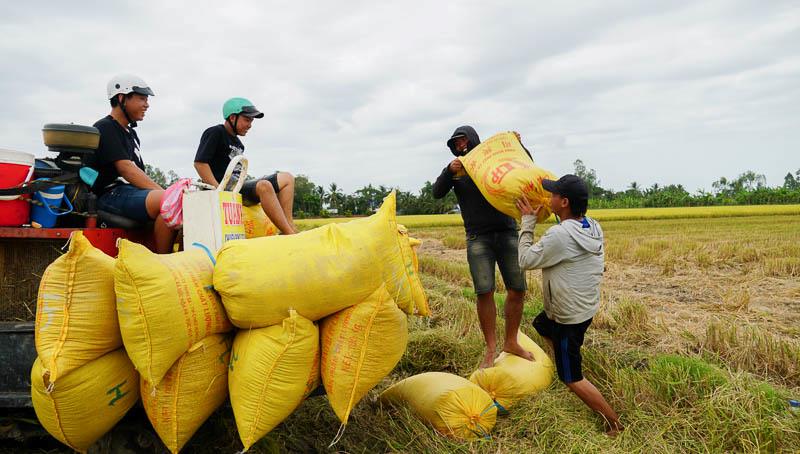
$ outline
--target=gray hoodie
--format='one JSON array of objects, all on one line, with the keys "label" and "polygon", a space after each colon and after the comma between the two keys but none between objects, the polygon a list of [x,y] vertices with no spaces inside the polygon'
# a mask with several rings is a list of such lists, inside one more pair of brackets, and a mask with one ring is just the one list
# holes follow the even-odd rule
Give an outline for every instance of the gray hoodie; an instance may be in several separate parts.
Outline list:
[{"label": "gray hoodie", "polygon": [[537,243],[533,243],[533,233],[536,222],[535,216],[523,216],[519,236],[519,264],[521,269],[542,269],[543,301],[545,312],[550,319],[562,324],[574,324],[583,322],[594,316],[599,307],[600,297],[600,284],[604,268],[603,232],[599,224],[593,219],[585,217],[583,222],[571,219],[567,220],[548,229]]}]

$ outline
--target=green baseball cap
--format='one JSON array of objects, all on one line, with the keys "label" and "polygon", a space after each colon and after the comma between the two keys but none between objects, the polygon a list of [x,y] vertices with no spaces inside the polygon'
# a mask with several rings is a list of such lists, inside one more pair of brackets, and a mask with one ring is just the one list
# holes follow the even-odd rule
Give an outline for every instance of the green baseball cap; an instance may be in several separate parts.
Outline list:
[{"label": "green baseball cap", "polygon": [[223,118],[227,119],[230,115],[235,114],[246,116],[252,118],[263,118],[264,114],[256,109],[252,102],[247,99],[239,97],[235,97],[227,100],[223,106]]}]

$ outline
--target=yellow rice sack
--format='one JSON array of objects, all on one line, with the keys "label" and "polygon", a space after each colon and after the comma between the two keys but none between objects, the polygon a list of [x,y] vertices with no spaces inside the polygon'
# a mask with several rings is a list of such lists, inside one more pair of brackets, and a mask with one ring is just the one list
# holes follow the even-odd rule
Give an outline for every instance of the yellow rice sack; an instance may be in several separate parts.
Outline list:
[{"label": "yellow rice sack", "polygon": [[392,370],[405,352],[408,339],[407,316],[394,303],[383,285],[365,301],[323,319],[320,325],[321,349],[321,373],[330,404],[342,423],[346,424],[352,409],[362,398]]},{"label": "yellow rice sack", "polygon": [[58,258],[46,268],[40,283],[37,300],[35,332],[36,349],[47,381],[54,385],[59,378],[93,360],[123,346],[117,317],[114,287],[114,259],[93,246],[81,231],[74,231],[71,237],[68,252]]},{"label": "yellow rice sack", "polygon": [[543,207],[538,216],[540,223],[552,215],[549,207],[550,193],[542,188],[541,179],[557,179],[554,174],[537,166],[525,152],[516,136],[510,132],[496,134],[473,149],[465,156],[459,157],[470,177],[490,204],[501,212],[519,220],[521,216],[515,201],[524,196],[528,198],[533,206],[542,205]]},{"label": "yellow rice sack", "polygon": [[136,368],[147,382],[157,387],[162,378],[179,357],[195,344],[209,335],[228,331],[232,329],[219,298],[212,286],[213,261],[203,249],[192,247],[185,251],[171,254],[154,254],[143,246],[121,239],[115,270],[115,284],[119,322],[125,347]]},{"label": "yellow rice sack", "polygon": [[474,439],[488,436],[496,423],[497,408],[489,395],[479,387],[465,378],[451,374],[439,372],[427,372],[403,380],[393,385],[382,393],[379,398],[381,402],[392,404],[406,404],[423,420],[429,423],[439,432],[447,436],[462,439]]},{"label": "yellow rice sack", "polygon": [[34,409],[40,423],[52,436],[76,451],[86,452],[89,447],[113,427],[139,399],[138,375],[123,349],[118,349],[84,365],[61,378],[58,387],[50,393],[46,392],[47,384],[42,377],[42,362],[37,358],[31,371],[31,395]]},{"label": "yellow rice sack", "polygon": [[234,340],[228,379],[231,403],[240,438],[246,450],[291,414],[309,393],[316,387],[319,377],[319,335],[317,326],[292,310],[290,314],[281,324],[265,328],[239,331]]},{"label": "yellow rice sack", "polygon": [[421,244],[420,240],[409,236],[408,230],[404,225],[398,224],[398,232],[403,263],[406,269],[406,273],[410,277],[411,297],[411,301],[402,308],[399,304],[400,309],[407,313],[422,316],[430,316],[430,310],[425,292],[419,277],[419,265],[416,250]]},{"label": "yellow rice sack", "polygon": [[267,237],[226,243],[219,252],[214,273],[214,288],[220,293],[227,312],[233,324],[241,328],[254,328],[274,325],[287,317],[289,308],[295,309],[299,315],[314,321],[364,300],[380,286],[386,284],[387,290],[400,308],[415,308],[414,284],[420,280],[417,274],[409,275],[409,268],[403,256],[395,215],[395,196],[394,192],[385,199],[382,207],[372,216],[340,224],[330,224],[295,235]]},{"label": "yellow rice sack", "polygon": [[518,341],[521,346],[532,353],[535,361],[532,362],[512,354],[502,352],[495,361],[493,367],[477,370],[470,376],[469,380],[481,387],[500,405],[505,409],[509,409],[517,400],[537,393],[546,388],[553,382],[554,366],[551,359],[536,343],[523,333],[518,332]]},{"label": "yellow rice sack", "polygon": [[152,393],[153,386],[141,379],[141,393],[143,405],[149,420],[163,442],[172,453],[179,452],[210,415],[224,402],[228,395],[227,375],[232,342],[228,334],[215,334],[205,338],[191,347],[188,352],[181,356],[169,370],[160,383],[156,393]]},{"label": "yellow rice sack", "polygon": [[253,238],[277,235],[279,232],[278,228],[273,224],[269,218],[264,212],[260,204],[249,206],[242,206],[242,220],[245,230],[245,238]]}]

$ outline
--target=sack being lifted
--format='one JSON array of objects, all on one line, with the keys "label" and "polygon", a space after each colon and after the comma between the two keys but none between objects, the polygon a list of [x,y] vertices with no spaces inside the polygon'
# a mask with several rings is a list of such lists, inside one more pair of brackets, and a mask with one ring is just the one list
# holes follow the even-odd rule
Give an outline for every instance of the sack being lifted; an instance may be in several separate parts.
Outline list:
[{"label": "sack being lifted", "polygon": [[524,150],[513,132],[498,133],[477,146],[466,155],[459,157],[465,169],[480,191],[490,204],[499,211],[518,220],[522,217],[516,205],[516,200],[524,196],[528,198],[533,206],[542,205],[537,221],[541,222],[550,217],[551,211],[549,207],[550,193],[542,188],[541,183],[542,179],[557,179],[554,174],[536,165]]},{"label": "sack being lifted", "polygon": [[212,334],[227,332],[232,329],[219,298],[212,286],[213,260],[202,248],[190,246],[186,251],[170,254],[154,254],[144,246],[121,239],[115,271],[115,285],[119,323],[124,344],[129,356],[139,372],[148,383],[156,387],[175,361],[199,341]]},{"label": "sack being lifted", "polygon": [[35,330],[35,343],[45,380],[53,386],[59,378],[84,365],[123,346],[117,316],[114,286],[114,259],[93,246],[81,231],[74,231],[71,236],[67,253],[59,257],[47,267],[42,277],[38,291]]},{"label": "sack being lifted", "polygon": [[364,300],[383,285],[400,308],[407,312],[425,315],[429,312],[419,277],[415,270],[411,239],[400,233],[395,216],[395,192],[385,198],[382,207],[373,216],[340,224],[330,224],[295,235],[258,238],[226,243],[218,254],[214,275],[214,287],[220,294],[227,313],[234,325],[241,328],[256,328],[276,325],[287,317],[289,308],[295,309],[299,315],[314,321]]}]

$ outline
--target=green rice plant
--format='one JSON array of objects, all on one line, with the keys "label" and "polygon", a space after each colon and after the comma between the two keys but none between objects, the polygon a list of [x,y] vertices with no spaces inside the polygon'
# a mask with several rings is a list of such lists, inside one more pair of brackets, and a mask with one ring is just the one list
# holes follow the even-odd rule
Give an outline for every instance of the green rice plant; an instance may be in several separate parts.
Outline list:
[{"label": "green rice plant", "polygon": [[672,405],[687,405],[701,398],[711,394],[719,387],[727,383],[727,379],[723,371],[715,366],[696,358],[673,355],[660,355],[650,360],[650,371],[652,375],[653,385],[657,395]]}]

